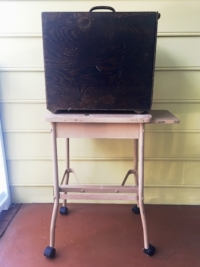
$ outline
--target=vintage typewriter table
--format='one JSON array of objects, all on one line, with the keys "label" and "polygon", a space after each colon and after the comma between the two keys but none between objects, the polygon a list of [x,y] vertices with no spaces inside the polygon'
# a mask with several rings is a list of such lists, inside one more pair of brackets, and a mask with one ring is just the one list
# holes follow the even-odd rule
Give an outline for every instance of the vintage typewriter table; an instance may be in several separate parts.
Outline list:
[{"label": "vintage typewriter table", "polygon": [[[147,226],[145,215],[143,199],[144,185],[144,132],[145,124],[154,123],[175,124],[180,122],[174,115],[167,111],[163,110],[156,110],[151,112],[148,114],[105,114],[54,114],[49,111],[45,119],[45,120],[51,123],[52,131],[53,157],[54,183],[54,203],[50,229],[50,245],[44,250],[44,255],[49,258],[54,258],[56,252],[55,247],[55,227],[57,215],[59,207],[59,199],[63,199],[63,204],[60,210],[60,214],[65,215],[69,212],[66,206],[66,199],[91,199],[124,200],[134,200],[138,203],[132,208],[133,212],[141,215],[141,219],[142,223],[144,240],[144,248],[143,250],[147,255],[152,256],[155,251],[155,247],[149,243],[148,239]],[[75,185],[68,184],[70,172],[76,175],[74,170],[70,168],[69,147],[69,138],[103,138],[126,139],[134,139],[134,168],[128,171],[121,185],[117,186],[107,186],[83,185],[79,184]],[[66,168],[60,186],[59,184],[58,169],[57,146],[57,138],[66,138]],[[130,174],[134,174],[135,180],[135,186],[125,186],[125,182]]]}]

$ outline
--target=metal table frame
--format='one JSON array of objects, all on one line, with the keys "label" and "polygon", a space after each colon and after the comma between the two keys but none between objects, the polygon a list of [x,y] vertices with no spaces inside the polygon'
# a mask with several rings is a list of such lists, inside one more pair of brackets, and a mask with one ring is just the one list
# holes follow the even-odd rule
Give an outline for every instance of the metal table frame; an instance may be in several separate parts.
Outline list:
[{"label": "metal table frame", "polygon": [[[150,111],[150,114],[140,114],[142,115],[129,114],[55,114],[48,112],[45,120],[51,123],[52,131],[53,161],[54,185],[54,203],[50,229],[50,245],[44,250],[44,255],[49,258],[54,258],[56,253],[55,246],[55,227],[59,206],[59,199],[63,199],[63,205],[60,211],[61,214],[67,214],[66,199],[92,199],[125,200],[137,200],[137,205],[135,208],[135,213],[140,213],[141,217],[143,231],[144,245],[144,252],[151,257],[155,251],[155,247],[149,244],[148,237],[147,226],[144,207],[144,132],[145,124],[152,123],[161,123],[172,124],[179,123],[179,121],[174,115],[167,111],[161,110]],[[69,174],[73,172],[77,180],[75,171],[70,166],[69,143],[69,138],[103,138],[126,139],[134,139],[134,168],[128,171],[121,185],[117,186],[111,186],[79,185],[69,185]],[[58,169],[57,146],[57,138],[66,138],[66,168],[60,186],[59,184]],[[134,174],[135,182],[135,186],[124,186],[126,181],[130,174]]]}]

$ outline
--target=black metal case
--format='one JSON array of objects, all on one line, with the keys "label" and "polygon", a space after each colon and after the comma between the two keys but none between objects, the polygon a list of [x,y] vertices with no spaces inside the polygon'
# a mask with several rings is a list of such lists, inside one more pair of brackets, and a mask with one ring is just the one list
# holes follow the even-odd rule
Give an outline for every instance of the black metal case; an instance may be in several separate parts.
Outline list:
[{"label": "black metal case", "polygon": [[43,41],[45,70],[46,92],[47,108],[54,113],[59,112],[136,112],[141,112],[151,110],[153,87],[155,57],[157,33],[157,22],[160,14],[156,12],[43,12],[42,17]]}]

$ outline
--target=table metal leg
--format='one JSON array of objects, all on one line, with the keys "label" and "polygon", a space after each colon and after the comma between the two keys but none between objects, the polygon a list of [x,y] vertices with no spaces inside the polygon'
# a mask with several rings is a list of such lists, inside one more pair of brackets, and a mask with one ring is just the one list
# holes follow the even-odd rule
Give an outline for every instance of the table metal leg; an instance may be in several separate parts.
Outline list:
[{"label": "table metal leg", "polygon": [[[134,170],[135,170],[134,172],[135,184],[138,188],[138,139],[134,139]],[[140,213],[138,197],[138,190],[136,195],[137,199],[137,204],[133,206],[132,210],[133,212],[134,213],[139,215]]]},{"label": "table metal leg", "polygon": [[[70,166],[69,159],[69,138],[66,138],[66,167],[67,173],[66,171],[64,183],[66,186],[69,182],[69,175],[70,171],[69,170]],[[63,201],[63,207],[66,207],[67,200],[65,198]]]},{"label": "table metal leg", "polygon": [[50,246],[54,247],[55,243],[55,225],[58,211],[59,203],[59,187],[58,170],[58,166],[57,151],[57,147],[56,132],[56,128],[55,123],[52,123],[52,136],[53,154],[53,164],[54,182],[54,204],[52,217],[51,221],[50,234]]},{"label": "table metal leg", "polygon": [[138,164],[138,174],[139,178],[138,198],[139,205],[142,223],[143,228],[144,240],[144,248],[146,249],[149,247],[147,231],[147,227],[145,215],[143,200],[144,192],[144,172],[144,168],[143,164],[144,164],[143,160],[144,156],[144,128],[143,124],[140,124],[140,134],[139,138],[138,155],[139,159]]},{"label": "table metal leg", "polygon": [[[134,139],[134,164],[135,176],[134,174],[135,181],[135,185],[138,186],[138,139]],[[137,207],[139,208],[138,196],[138,192],[137,195]]]},{"label": "table metal leg", "polygon": [[[61,183],[61,185],[68,185],[69,181],[70,172],[71,173],[73,173],[77,181],[77,184],[79,184],[78,179],[76,175],[76,173],[74,169],[70,168],[70,143],[69,138],[66,138],[66,167]],[[64,199],[63,202],[63,204],[61,208],[60,209],[60,214],[63,215],[67,215],[68,213],[68,207],[66,206],[67,202],[67,199]],[[68,193],[66,192],[63,194],[65,195]]]},{"label": "table metal leg", "polygon": [[56,251],[54,247],[55,245],[55,229],[57,216],[58,212],[59,202],[59,190],[58,171],[57,152],[56,130],[56,126],[55,123],[51,123],[52,127],[52,139],[53,157],[53,165],[54,183],[54,203],[52,216],[51,220],[50,231],[50,246],[49,246],[45,249],[44,254],[45,256],[50,258],[54,258]]},{"label": "table metal leg", "polygon": [[139,205],[141,217],[142,225],[143,229],[144,243],[144,248],[143,250],[147,255],[152,256],[155,252],[155,247],[150,244],[149,243],[148,239],[147,226],[145,213],[144,206],[144,124],[141,123],[140,126],[139,140],[138,153],[138,159],[139,157],[138,166],[138,187],[139,185],[138,191]]}]

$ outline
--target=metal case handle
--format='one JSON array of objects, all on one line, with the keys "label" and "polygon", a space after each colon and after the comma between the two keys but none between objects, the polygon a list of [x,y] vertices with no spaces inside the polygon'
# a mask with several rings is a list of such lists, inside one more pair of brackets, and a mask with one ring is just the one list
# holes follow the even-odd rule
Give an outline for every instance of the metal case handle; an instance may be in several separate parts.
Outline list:
[{"label": "metal case handle", "polygon": [[91,8],[89,12],[91,12],[98,9],[104,9],[109,10],[115,12],[115,9],[109,6],[96,6],[92,8]]}]

